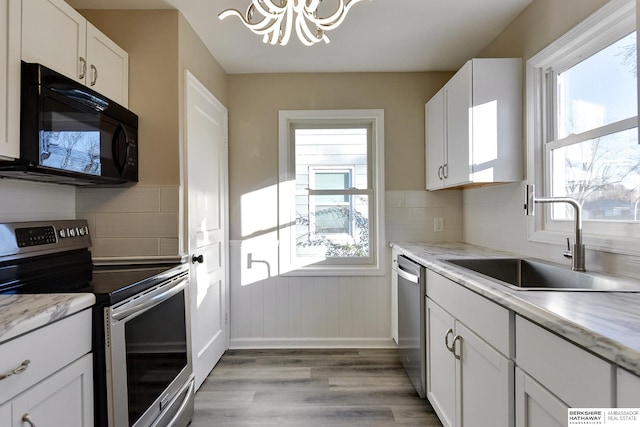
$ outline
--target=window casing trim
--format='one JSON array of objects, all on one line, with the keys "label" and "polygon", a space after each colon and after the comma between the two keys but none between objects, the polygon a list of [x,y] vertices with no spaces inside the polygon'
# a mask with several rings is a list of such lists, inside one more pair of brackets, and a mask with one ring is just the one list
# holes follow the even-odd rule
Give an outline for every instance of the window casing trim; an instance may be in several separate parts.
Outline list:
[{"label": "window casing trim", "polygon": [[[384,109],[368,109],[365,110],[279,110],[279,177],[278,181],[279,253],[280,274],[291,276],[315,276],[320,274],[324,276],[385,275],[384,192]],[[368,190],[347,190],[351,193],[363,193],[369,195],[369,203],[373,205],[374,215],[369,219],[370,229],[370,243],[371,261],[363,265],[349,263],[349,257],[330,265],[311,265],[301,266],[295,264],[295,234],[294,227],[296,219],[295,204],[290,202],[296,193],[295,178],[295,160],[290,145],[293,129],[293,125],[298,126],[329,125],[336,126],[363,125],[370,126],[371,132],[370,185]],[[316,193],[323,191],[315,189]],[[336,189],[330,191],[336,194]]]},{"label": "window casing trim", "polygon": [[[636,30],[636,9],[634,0],[611,0],[596,12],[527,61],[526,70],[526,122],[527,184],[535,184],[536,188],[543,189],[539,195],[548,195],[550,190],[549,180],[545,179],[548,168],[546,150],[550,150],[545,141],[555,138],[553,126],[547,121],[547,116],[555,107],[552,102],[548,103],[545,94],[551,89],[547,86],[553,83],[552,79],[547,79],[546,75],[552,66],[557,70],[562,71],[571,67],[587,56],[618,40],[625,35]],[[640,255],[640,248],[637,243],[638,231],[624,232],[625,228],[638,228],[638,224],[614,224],[623,230],[623,236],[612,236],[607,234],[607,228],[611,223],[599,223],[595,221],[585,225],[584,241],[588,249],[592,249],[621,254]],[[527,218],[527,234],[530,241],[564,246],[566,236],[572,236],[573,221],[549,221],[551,207],[546,205],[537,210],[543,214]],[[577,58],[571,53],[579,49],[585,53]],[[622,125],[618,123],[613,126]]]}]

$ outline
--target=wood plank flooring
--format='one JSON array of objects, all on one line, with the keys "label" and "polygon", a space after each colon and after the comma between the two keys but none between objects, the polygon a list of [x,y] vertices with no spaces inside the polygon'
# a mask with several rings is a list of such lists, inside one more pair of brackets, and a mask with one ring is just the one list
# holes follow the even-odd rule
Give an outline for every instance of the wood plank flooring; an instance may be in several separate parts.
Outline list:
[{"label": "wood plank flooring", "polygon": [[343,427],[366,426],[370,427],[407,426],[442,427],[428,400],[419,398],[403,369],[394,350],[237,350],[227,352],[195,395],[195,415],[190,427],[229,426],[322,426]]}]

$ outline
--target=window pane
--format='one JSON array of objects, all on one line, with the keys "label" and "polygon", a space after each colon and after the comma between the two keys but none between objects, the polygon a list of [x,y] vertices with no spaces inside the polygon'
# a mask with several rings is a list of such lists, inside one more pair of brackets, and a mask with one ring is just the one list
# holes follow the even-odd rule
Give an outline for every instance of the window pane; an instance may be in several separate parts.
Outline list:
[{"label": "window pane", "polygon": [[367,128],[327,128],[303,129],[297,128],[295,132],[296,187],[299,193],[296,199],[296,257],[328,258],[345,257],[369,257],[369,201],[367,196],[344,194],[309,195],[307,189],[318,190],[347,190],[352,188],[369,189],[368,170],[368,141]]},{"label": "window pane", "polygon": [[637,116],[636,57],[636,33],[634,32],[615,43],[558,75],[558,118],[557,122],[558,138],[563,138],[571,134],[576,134],[597,128],[601,126],[632,117]]},{"label": "window pane", "polygon": [[[583,205],[584,220],[634,221],[639,219],[638,204],[640,197],[640,145],[638,145],[637,127],[622,132],[556,149],[551,152],[552,176],[552,196],[569,196],[575,198]],[[573,219],[573,208],[560,204],[553,204],[553,219]]]},{"label": "window pane", "polygon": [[[345,196],[308,196],[308,207],[297,205],[296,218],[296,255],[300,257],[369,257],[369,201],[367,196],[359,195],[352,195],[346,196],[346,202],[344,201]],[[327,203],[326,199],[334,197],[333,203]]]}]

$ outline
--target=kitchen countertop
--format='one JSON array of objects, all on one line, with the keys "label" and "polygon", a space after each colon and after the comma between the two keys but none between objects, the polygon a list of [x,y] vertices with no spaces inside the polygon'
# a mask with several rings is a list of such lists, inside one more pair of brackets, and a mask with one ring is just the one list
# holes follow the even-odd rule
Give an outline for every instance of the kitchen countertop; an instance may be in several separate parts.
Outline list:
[{"label": "kitchen countertop", "polygon": [[582,347],[640,376],[640,293],[620,292],[569,291],[541,291],[515,290],[503,285],[498,281],[443,261],[444,259],[478,257],[513,257],[517,255],[462,243],[440,244],[412,243],[392,243],[391,246],[432,270],[546,328]]},{"label": "kitchen countertop", "polygon": [[73,294],[50,294],[0,295],[0,344],[18,336],[61,319],[91,306],[95,304],[95,295],[87,293],[77,293]]}]

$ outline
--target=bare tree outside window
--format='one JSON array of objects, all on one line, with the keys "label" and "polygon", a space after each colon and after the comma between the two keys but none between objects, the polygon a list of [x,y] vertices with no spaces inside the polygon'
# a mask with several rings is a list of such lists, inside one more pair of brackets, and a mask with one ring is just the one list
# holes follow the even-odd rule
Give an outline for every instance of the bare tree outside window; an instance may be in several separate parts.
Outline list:
[{"label": "bare tree outside window", "polygon": [[[556,94],[557,112],[555,117],[556,139],[548,142],[551,192],[555,196],[571,196],[582,204],[586,220],[627,221],[637,221],[639,217],[638,207],[640,199],[640,149],[637,132],[637,84],[636,33],[634,32],[564,71],[553,75],[557,84]],[[553,219],[569,219],[573,217],[573,211],[562,204],[552,207]]]}]

